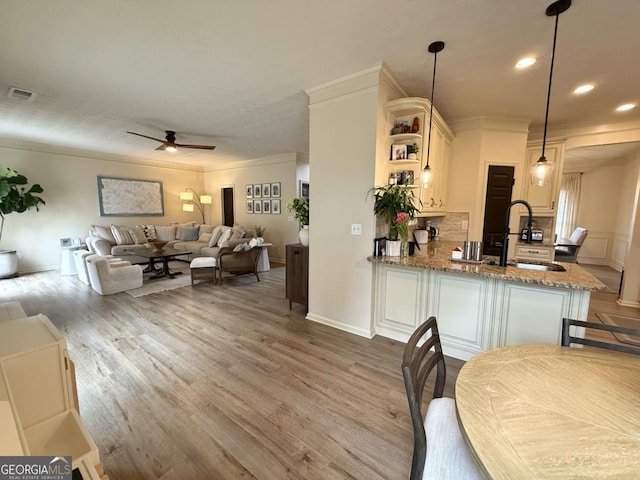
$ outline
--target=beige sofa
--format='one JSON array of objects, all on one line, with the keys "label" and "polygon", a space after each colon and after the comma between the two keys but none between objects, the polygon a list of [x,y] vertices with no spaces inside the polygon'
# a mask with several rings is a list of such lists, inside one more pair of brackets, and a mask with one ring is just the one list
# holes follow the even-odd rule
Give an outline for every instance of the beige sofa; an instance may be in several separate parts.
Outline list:
[{"label": "beige sofa", "polygon": [[135,252],[152,248],[151,241],[158,240],[167,242],[164,247],[191,253],[180,258],[187,260],[204,256],[218,258],[221,248],[228,247],[232,249],[239,244],[248,242],[254,237],[254,233],[245,229],[239,225],[229,226],[197,225],[189,223],[186,224],[121,226],[117,225],[106,226],[92,225],[89,236],[85,239],[89,251],[98,255],[119,257],[132,263],[147,263],[149,258],[139,255]]}]

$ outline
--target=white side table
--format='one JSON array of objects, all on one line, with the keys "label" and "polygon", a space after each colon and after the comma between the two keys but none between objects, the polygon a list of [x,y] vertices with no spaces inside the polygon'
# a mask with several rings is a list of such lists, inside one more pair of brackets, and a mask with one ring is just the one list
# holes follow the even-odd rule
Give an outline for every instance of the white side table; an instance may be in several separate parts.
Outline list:
[{"label": "white side table", "polygon": [[268,254],[268,250],[266,247],[272,246],[272,243],[264,243],[259,247],[262,247],[260,255],[258,259],[257,268],[257,272],[265,272],[270,270],[270,263]]},{"label": "white side table", "polygon": [[77,275],[77,271],[73,255],[74,251],[84,248],[84,245],[74,245],[76,246],[62,247],[62,258],[61,263],[60,274],[64,276]]}]

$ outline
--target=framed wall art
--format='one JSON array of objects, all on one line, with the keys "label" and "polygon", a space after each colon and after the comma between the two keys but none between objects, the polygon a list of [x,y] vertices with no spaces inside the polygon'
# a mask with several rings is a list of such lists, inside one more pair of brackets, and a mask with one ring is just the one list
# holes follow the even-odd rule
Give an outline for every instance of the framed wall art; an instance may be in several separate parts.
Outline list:
[{"label": "framed wall art", "polygon": [[260,184],[255,184],[253,187],[253,198],[261,198],[262,196],[262,185]]},{"label": "framed wall art", "polygon": [[265,214],[270,214],[271,212],[271,202],[268,198],[267,200],[263,200],[262,208],[262,212]]},{"label": "framed wall art", "polygon": [[253,198],[253,186],[252,184],[250,185],[246,185],[245,188],[245,198]]},{"label": "framed wall art", "polygon": [[246,203],[246,213],[249,214],[253,214],[254,212],[254,205],[253,200],[247,200]]},{"label": "framed wall art", "polygon": [[144,180],[97,176],[100,216],[164,216],[163,199],[163,185],[161,181]]},{"label": "framed wall art", "polygon": [[270,198],[271,196],[271,184],[269,183],[263,183],[262,186],[262,197],[265,198]]},{"label": "framed wall art", "polygon": [[281,186],[280,182],[273,182],[275,183],[271,183],[271,197],[275,198],[279,198],[281,195]]},{"label": "framed wall art", "polygon": [[254,213],[257,214],[261,214],[262,212],[262,200],[254,200]]},{"label": "framed wall art", "polygon": [[281,200],[279,199],[272,199],[271,202],[271,214],[277,214],[277,215],[281,214]]}]

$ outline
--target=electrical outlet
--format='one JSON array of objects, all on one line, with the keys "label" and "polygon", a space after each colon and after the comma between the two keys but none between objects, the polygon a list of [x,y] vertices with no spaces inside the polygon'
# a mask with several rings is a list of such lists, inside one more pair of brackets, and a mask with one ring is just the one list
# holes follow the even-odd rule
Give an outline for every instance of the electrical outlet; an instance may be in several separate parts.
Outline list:
[{"label": "electrical outlet", "polygon": [[361,235],[362,233],[361,224],[351,224],[351,234],[354,235]]},{"label": "electrical outlet", "polygon": [[468,221],[462,221],[461,224],[461,229],[464,230],[468,230]]}]

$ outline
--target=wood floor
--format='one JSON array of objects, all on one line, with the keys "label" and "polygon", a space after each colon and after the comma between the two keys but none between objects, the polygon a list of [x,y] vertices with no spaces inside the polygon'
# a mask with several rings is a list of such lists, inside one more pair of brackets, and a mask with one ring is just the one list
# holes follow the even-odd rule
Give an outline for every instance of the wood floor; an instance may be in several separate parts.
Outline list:
[{"label": "wood floor", "polygon": [[[122,293],[102,298],[74,277],[62,277],[56,272],[39,273],[1,281],[0,301],[20,300],[27,314],[45,313],[66,336],[70,355],[76,365],[81,417],[98,446],[106,474],[113,480],[148,479],[399,479],[408,477],[412,450],[412,432],[400,367],[404,344],[380,337],[370,340],[305,320],[302,305],[295,305],[291,313],[284,297],[284,269],[278,268],[260,275],[259,283],[249,276],[215,288],[210,282],[137,298]],[[453,397],[453,385],[462,362],[449,358],[446,394]]]}]

